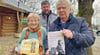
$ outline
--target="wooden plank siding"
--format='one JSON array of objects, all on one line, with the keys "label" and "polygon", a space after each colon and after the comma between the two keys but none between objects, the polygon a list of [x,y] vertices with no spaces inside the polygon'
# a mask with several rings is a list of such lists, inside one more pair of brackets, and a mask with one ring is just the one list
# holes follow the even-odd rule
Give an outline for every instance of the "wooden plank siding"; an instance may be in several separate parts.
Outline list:
[{"label": "wooden plank siding", "polygon": [[[1,26],[2,30],[2,35],[4,36],[8,35],[12,35],[16,32],[17,28],[17,23],[16,18],[12,18],[11,16],[3,16],[2,19],[2,28]],[[3,25],[6,24],[8,25]],[[8,17],[8,18],[7,19],[7,17]]]},{"label": "wooden plank siding", "polygon": [[1,35],[1,15],[0,17],[0,37]]},{"label": "wooden plank siding", "polygon": [[1,35],[0,36],[9,36],[14,35],[15,32],[16,34],[18,24],[16,23],[18,23],[17,19],[17,15],[15,14],[18,12],[7,8],[1,7],[0,8],[0,18],[1,16],[0,22],[1,20],[0,27],[1,27],[0,31]]}]

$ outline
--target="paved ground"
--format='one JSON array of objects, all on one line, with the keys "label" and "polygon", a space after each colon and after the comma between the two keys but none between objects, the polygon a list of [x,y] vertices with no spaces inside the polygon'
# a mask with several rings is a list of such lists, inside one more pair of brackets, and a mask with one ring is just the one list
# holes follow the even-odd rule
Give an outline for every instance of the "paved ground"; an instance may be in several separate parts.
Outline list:
[{"label": "paved ground", "polygon": [[96,40],[94,45],[92,46],[93,48],[93,55],[100,55],[100,36],[96,36]]},{"label": "paved ground", "polygon": [[[17,41],[18,41],[18,38],[14,38],[13,36],[7,37],[9,36],[5,37],[0,37],[0,55],[15,55],[10,53],[14,51],[10,49],[13,49],[12,45],[13,46],[15,46]],[[93,51],[93,55],[100,55],[100,36],[96,36],[96,40],[94,45],[92,47]]]},{"label": "paved ground", "polygon": [[[3,36],[5,37],[0,37],[0,55],[14,55],[10,53],[13,52],[14,48],[14,47],[16,44],[18,40],[18,38],[14,38],[13,36]],[[12,48],[12,46],[13,46],[13,47]]]}]

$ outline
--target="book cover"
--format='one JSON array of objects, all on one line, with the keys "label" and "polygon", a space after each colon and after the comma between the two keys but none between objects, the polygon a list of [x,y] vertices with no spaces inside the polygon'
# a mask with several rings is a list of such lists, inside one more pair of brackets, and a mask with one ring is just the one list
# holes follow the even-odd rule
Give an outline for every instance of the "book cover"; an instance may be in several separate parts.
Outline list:
[{"label": "book cover", "polygon": [[48,41],[49,53],[50,55],[61,54],[65,54],[65,48],[64,37],[60,31],[57,31],[53,32],[48,32]]},{"label": "book cover", "polygon": [[27,40],[23,40],[20,47],[20,52],[21,54],[34,55],[39,55],[39,40],[35,39],[25,39]]}]

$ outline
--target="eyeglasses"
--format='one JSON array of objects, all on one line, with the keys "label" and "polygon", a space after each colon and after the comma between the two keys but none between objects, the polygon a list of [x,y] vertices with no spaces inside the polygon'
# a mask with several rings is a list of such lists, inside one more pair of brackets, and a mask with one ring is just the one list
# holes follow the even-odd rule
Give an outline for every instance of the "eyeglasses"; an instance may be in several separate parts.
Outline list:
[{"label": "eyeglasses", "polygon": [[39,20],[28,20],[28,22],[39,22]]}]

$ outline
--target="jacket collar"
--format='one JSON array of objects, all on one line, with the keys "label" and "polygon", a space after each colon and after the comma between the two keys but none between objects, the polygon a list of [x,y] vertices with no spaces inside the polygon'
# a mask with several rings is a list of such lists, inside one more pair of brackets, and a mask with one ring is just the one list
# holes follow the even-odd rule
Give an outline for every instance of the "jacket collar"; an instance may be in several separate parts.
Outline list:
[{"label": "jacket collar", "polygon": [[48,16],[52,13],[51,9],[48,14],[47,14],[43,12],[42,11],[42,16],[47,15]]},{"label": "jacket collar", "polygon": [[[69,14],[69,17],[67,21],[66,20],[66,25],[68,23],[72,23],[74,19],[73,15],[71,14]],[[54,22],[54,24],[59,25],[57,26],[61,26],[61,20],[59,16]]]}]

